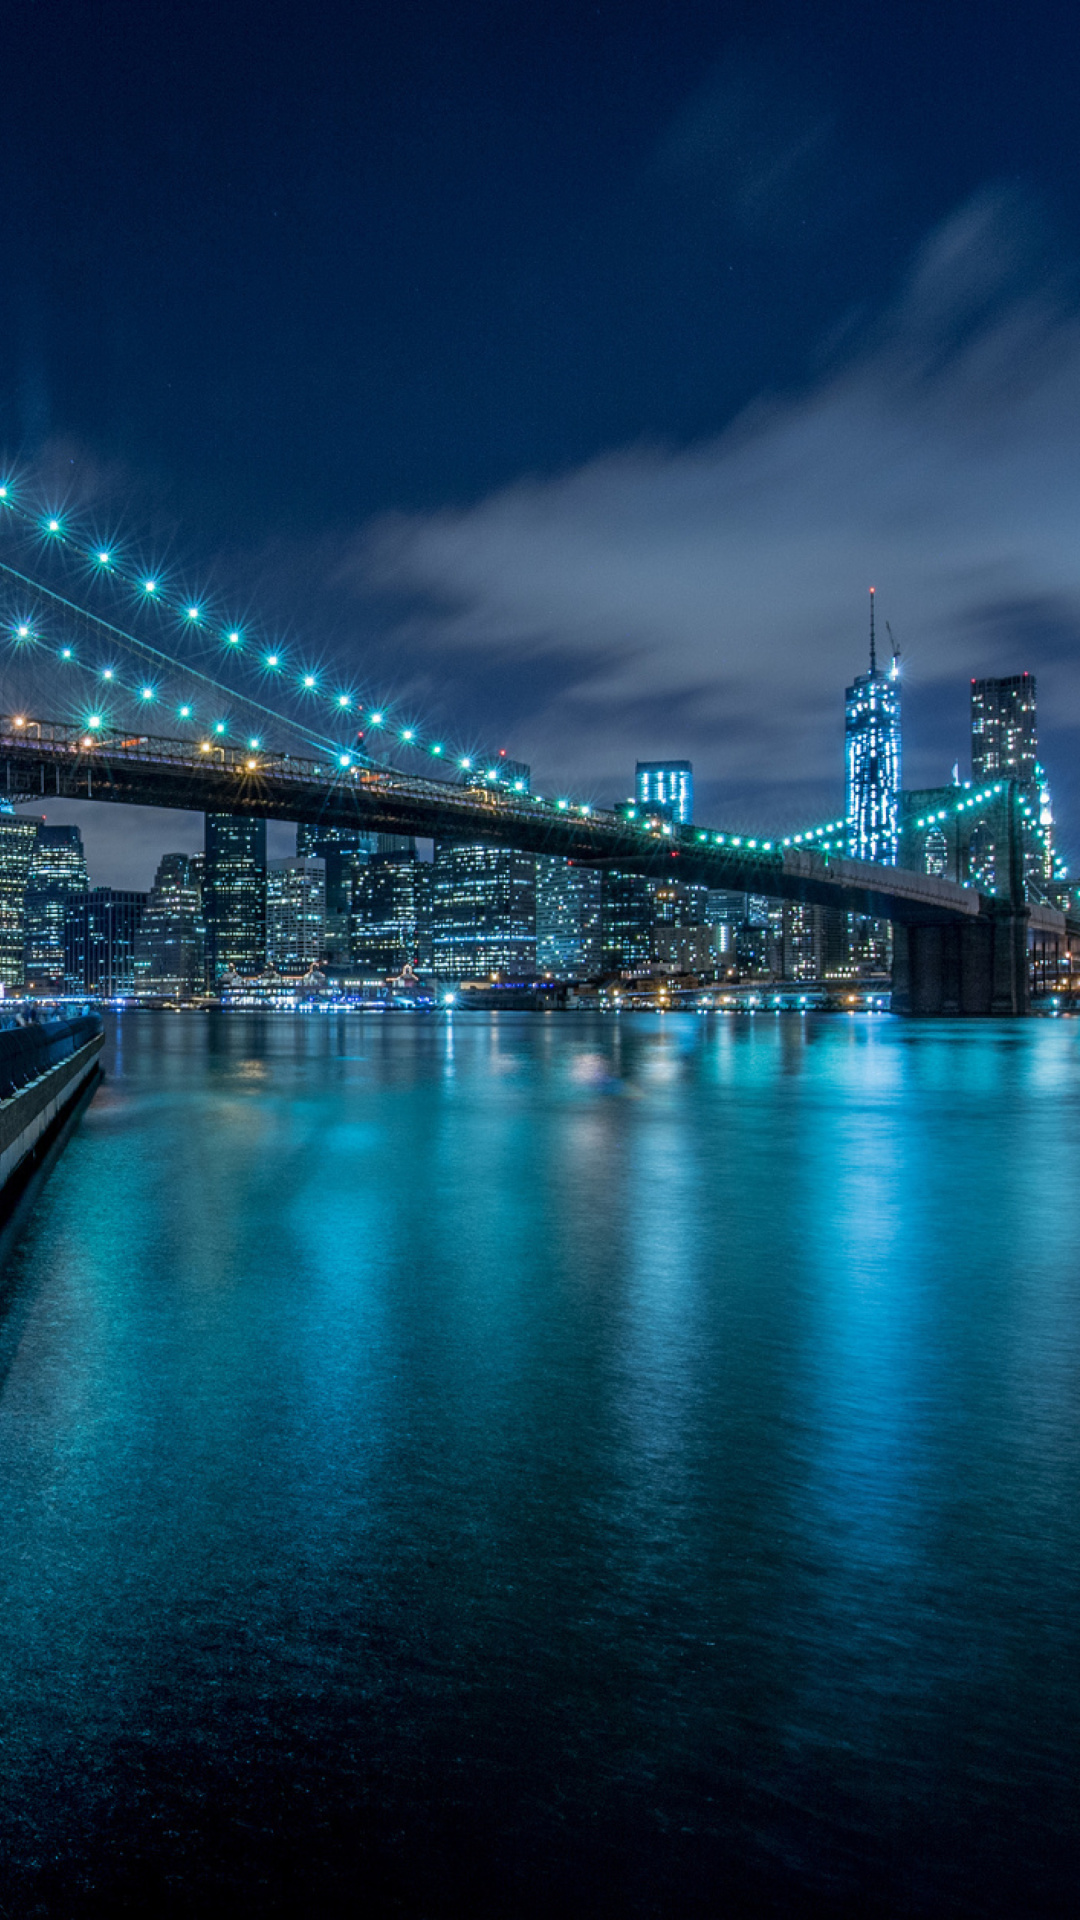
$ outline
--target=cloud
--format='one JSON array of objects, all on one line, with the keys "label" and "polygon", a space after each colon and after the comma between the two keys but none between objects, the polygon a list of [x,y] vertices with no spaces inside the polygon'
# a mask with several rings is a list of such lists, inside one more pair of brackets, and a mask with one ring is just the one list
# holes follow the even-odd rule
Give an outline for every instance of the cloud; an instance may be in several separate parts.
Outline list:
[{"label": "cloud", "polygon": [[[1069,282],[1046,264],[1046,228],[1038,211],[1012,191],[984,191],[926,239],[887,311],[813,388],[759,399],[719,437],[684,447],[641,445],[620,448],[554,477],[528,477],[462,509],[381,517],[367,528],[347,557],[342,576],[360,594],[397,598],[396,649],[444,680],[488,678],[493,705],[514,716],[514,748],[542,760],[554,776],[623,791],[635,757],[689,750],[717,800],[790,812],[795,797],[838,790],[843,686],[865,665],[867,587],[902,641],[909,680],[907,750],[912,781],[941,777],[965,750],[965,696],[972,673],[1045,668],[1040,707],[1059,729],[1080,727],[1080,679],[1073,636],[1080,632],[1080,555],[1074,526],[1080,487],[1080,325]],[[527,707],[514,703],[518,676],[531,689]]]}]

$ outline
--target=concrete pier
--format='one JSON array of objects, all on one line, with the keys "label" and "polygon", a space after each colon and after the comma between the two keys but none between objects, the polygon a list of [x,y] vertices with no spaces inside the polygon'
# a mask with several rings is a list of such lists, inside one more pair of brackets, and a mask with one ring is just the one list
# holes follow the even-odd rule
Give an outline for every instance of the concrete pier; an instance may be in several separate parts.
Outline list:
[{"label": "concrete pier", "polygon": [[103,1037],[99,1020],[91,1018],[0,1032],[0,1205],[7,1188],[98,1073]]}]

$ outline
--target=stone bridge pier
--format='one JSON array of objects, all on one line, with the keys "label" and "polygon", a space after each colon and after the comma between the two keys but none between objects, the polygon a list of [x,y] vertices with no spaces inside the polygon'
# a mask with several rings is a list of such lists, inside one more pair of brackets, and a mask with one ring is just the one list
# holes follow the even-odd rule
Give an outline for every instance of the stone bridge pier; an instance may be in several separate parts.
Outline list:
[{"label": "stone bridge pier", "polygon": [[1030,1011],[1028,954],[1028,910],[1005,901],[984,900],[979,914],[960,924],[894,925],[892,1011],[913,1016],[1020,1016]]}]

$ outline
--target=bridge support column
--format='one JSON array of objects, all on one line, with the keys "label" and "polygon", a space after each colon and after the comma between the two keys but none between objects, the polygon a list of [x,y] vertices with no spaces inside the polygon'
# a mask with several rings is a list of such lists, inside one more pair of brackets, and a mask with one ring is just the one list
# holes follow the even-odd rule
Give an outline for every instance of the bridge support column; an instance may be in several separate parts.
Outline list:
[{"label": "bridge support column", "polygon": [[1027,959],[1027,911],[996,900],[988,904],[991,911],[960,925],[895,925],[892,1007],[894,1012],[915,1017],[982,1017],[1023,1015],[1030,1011]]}]

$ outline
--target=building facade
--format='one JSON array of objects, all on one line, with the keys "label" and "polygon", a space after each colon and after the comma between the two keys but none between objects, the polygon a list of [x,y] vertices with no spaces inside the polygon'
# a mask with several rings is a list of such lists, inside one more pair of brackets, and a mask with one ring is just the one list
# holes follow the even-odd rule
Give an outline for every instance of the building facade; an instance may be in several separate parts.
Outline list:
[{"label": "building facade", "polygon": [[88,890],[88,876],[80,828],[70,825],[52,825],[42,822],[38,827],[29,870],[25,902],[25,990],[45,996],[62,992],[65,976],[65,926],[69,907],[77,903]]},{"label": "building facade", "polygon": [[901,771],[901,691],[896,660],[887,673],[877,666],[872,598],[869,672],[856,678],[846,692],[845,724],[846,794],[846,822],[849,853],[855,858],[895,865],[899,850]]},{"label": "building facade", "polygon": [[261,973],[266,965],[266,822],[231,814],[206,814],[203,901],[205,919],[208,983],[213,987],[227,972],[243,976]]},{"label": "building facade", "polygon": [[601,935],[603,968],[605,972],[638,972],[647,970],[653,961],[654,890],[651,881],[644,875],[612,869],[603,872],[601,898]]},{"label": "building facade", "polygon": [[267,869],[266,954],[268,966],[280,972],[305,972],[318,964],[324,953],[326,934],[326,862],[319,856],[297,855],[270,862]]},{"label": "building facade", "polygon": [[1023,783],[1035,782],[1038,762],[1035,675],[1025,673],[999,678],[971,679],[971,753],[973,781],[978,785],[1004,778],[1014,778]]},{"label": "building facade", "polygon": [[368,860],[378,850],[378,836],[352,829],[302,823],[297,829],[297,856],[302,857],[319,857],[325,862],[326,917],[324,942],[326,959],[333,968],[346,968],[350,961],[350,917],[352,913],[354,887]]},{"label": "building facade", "polygon": [[135,966],[137,936],[148,901],[147,893],[100,888],[90,890],[69,907],[65,927],[65,961],[66,983],[70,991],[100,994],[104,999],[133,993],[136,989]]},{"label": "building facade", "polygon": [[26,903],[28,883],[39,824],[37,820],[17,816],[11,811],[5,809],[0,812],[0,986],[8,990],[21,990],[25,980]]},{"label": "building facade", "polygon": [[598,871],[555,856],[537,856],[536,861],[536,965],[538,974],[556,979],[585,979],[597,974],[602,970],[601,923],[601,877]]},{"label": "building facade", "polygon": [[433,876],[432,927],[432,959],[434,972],[443,979],[484,979],[497,973],[514,980],[531,980],[536,974],[536,865],[534,856],[489,844],[441,844],[436,845]]},{"label": "building facade", "polygon": [[693,817],[693,764],[687,760],[636,762],[635,795],[638,806],[664,814],[678,824],[691,824]]},{"label": "building facade", "polygon": [[376,853],[358,873],[354,884],[351,930],[351,947],[354,967],[359,975],[378,978],[400,974],[407,966],[430,971],[430,934],[432,879],[431,863],[420,859],[414,849]]},{"label": "building facade", "polygon": [[137,992],[174,997],[200,992],[205,984],[205,930],[197,860],[185,853],[170,853],[161,858],[136,938],[134,974]]},{"label": "building facade", "polygon": [[1023,865],[1026,883],[1041,893],[1054,874],[1053,841],[1053,808],[1047,775],[1038,758],[1036,683],[1034,674],[1026,673],[997,678],[971,680],[971,725],[972,775],[976,788],[997,781],[1016,780],[1020,787]]}]

